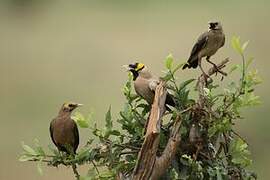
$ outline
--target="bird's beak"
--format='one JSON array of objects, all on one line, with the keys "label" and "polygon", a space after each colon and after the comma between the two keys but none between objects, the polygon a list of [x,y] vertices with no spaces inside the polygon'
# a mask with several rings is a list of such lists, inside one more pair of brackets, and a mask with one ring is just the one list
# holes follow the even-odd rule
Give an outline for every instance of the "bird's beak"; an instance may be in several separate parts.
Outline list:
[{"label": "bird's beak", "polygon": [[77,107],[83,106],[83,104],[77,104]]},{"label": "bird's beak", "polygon": [[209,29],[215,29],[215,27],[214,23],[210,22],[208,23],[209,25]]}]

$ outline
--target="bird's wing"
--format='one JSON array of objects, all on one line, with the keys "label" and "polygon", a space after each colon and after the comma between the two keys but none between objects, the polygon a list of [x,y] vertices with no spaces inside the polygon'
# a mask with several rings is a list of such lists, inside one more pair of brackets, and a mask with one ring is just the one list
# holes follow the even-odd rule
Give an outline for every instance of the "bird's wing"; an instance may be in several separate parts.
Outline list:
[{"label": "bird's wing", "polygon": [[57,147],[57,145],[54,139],[53,134],[53,124],[55,121],[55,119],[53,119],[50,124],[50,129],[49,127],[50,133],[51,138],[53,142]]},{"label": "bird's wing", "polygon": [[175,107],[176,106],[173,95],[171,95],[168,91],[166,98],[165,104]]},{"label": "bird's wing", "polygon": [[223,47],[225,43],[225,36],[224,34],[222,41],[221,47]]},{"label": "bird's wing", "polygon": [[158,79],[150,79],[149,82],[149,87],[151,91],[155,91],[155,90],[157,86],[160,82]]},{"label": "bird's wing", "polygon": [[75,139],[74,144],[74,153],[76,153],[77,147],[78,149],[79,141],[79,133],[77,125],[75,121],[74,122],[73,132],[74,134],[74,141]]},{"label": "bird's wing", "polygon": [[201,34],[198,39],[194,46],[193,46],[189,60],[189,61],[193,59],[194,56],[198,56],[196,55],[204,48],[207,43],[208,39],[208,32],[204,32],[206,33]]}]

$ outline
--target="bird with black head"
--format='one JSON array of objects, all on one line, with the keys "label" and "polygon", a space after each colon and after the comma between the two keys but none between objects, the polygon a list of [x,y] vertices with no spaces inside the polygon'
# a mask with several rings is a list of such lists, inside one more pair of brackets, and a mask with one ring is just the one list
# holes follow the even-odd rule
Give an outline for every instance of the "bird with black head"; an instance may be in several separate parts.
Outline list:
[{"label": "bird with black head", "polygon": [[[148,104],[152,105],[154,99],[156,87],[160,83],[160,79],[153,75],[143,63],[137,63],[139,62],[127,65],[122,66],[124,67],[133,74],[134,88],[136,93],[140,96],[147,101]],[[175,102],[171,94],[167,93],[166,100],[166,102],[165,102],[167,110],[169,110],[169,109],[168,105],[174,107],[175,107]]]}]

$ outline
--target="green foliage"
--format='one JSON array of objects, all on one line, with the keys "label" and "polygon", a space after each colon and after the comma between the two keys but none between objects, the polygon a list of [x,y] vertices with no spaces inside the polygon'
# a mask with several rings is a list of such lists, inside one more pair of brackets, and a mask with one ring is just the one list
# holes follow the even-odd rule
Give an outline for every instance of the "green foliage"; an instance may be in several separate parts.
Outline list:
[{"label": "green foliage", "polygon": [[249,41],[247,41],[241,45],[240,38],[241,37],[238,37],[234,36],[233,38],[232,36],[231,44],[234,50],[236,51],[241,55],[243,55],[245,50],[247,47],[249,43]]},{"label": "green foliage", "polygon": [[[241,44],[239,37],[233,37],[231,42],[232,46],[240,56],[242,60],[241,64],[233,65],[228,74],[239,73],[241,78],[238,80],[231,80],[229,84],[221,86],[221,82],[210,82],[203,90],[203,94],[198,94],[196,79],[178,79],[177,74],[184,63],[176,63],[172,55],[168,55],[165,60],[165,73],[162,79],[166,81],[169,92],[174,96],[176,104],[172,111],[167,112],[166,120],[163,120],[158,153],[163,151],[170,136],[170,130],[177,114],[181,116],[182,122],[180,131],[181,137],[181,143],[176,156],[167,172],[168,177],[172,179],[209,179],[211,180],[232,179],[239,176],[243,179],[256,179],[255,173],[250,172],[246,169],[252,162],[248,148],[248,144],[234,131],[234,122],[243,118],[241,112],[242,108],[256,105],[260,103],[259,97],[255,94],[255,88],[261,81],[256,70],[250,70],[250,66],[253,61],[253,57],[245,61],[245,49],[247,48],[248,42]],[[73,118],[81,128],[86,128],[90,130],[92,135],[83,148],[74,156],[69,156],[59,153],[55,148],[50,148],[52,154],[48,155],[37,142],[33,148],[23,143],[22,146],[24,151],[19,161],[38,161],[38,171],[42,173],[40,166],[40,162],[46,162],[51,166],[81,164],[92,164],[86,175],[80,178],[84,180],[95,179],[115,179],[115,176],[120,172],[125,175],[130,175],[134,169],[138,155],[144,139],[145,127],[149,114],[150,106],[140,97],[134,93],[133,86],[133,77],[129,72],[128,79],[123,88],[123,93],[126,99],[122,110],[120,111],[117,119],[113,119],[110,106],[105,116],[105,127],[99,128],[92,120],[91,113],[87,118],[80,113],[75,113]],[[191,130],[193,126],[198,137],[195,137],[195,142],[191,142]],[[204,96],[204,102],[202,108],[198,105],[200,100],[198,96]],[[116,127],[115,122],[119,124]]]},{"label": "green foliage", "polygon": [[81,113],[77,112],[75,112],[74,116],[71,118],[75,120],[75,122],[80,126],[78,127],[84,128],[88,128],[90,127],[89,122],[90,124],[90,118],[87,120]]},{"label": "green foliage", "polygon": [[229,150],[229,154],[231,155],[232,159],[233,160],[231,160],[233,164],[238,165],[242,167],[244,167],[249,166],[252,162],[252,160],[250,158],[250,153],[248,149],[248,145],[241,139],[239,138],[235,138],[237,139],[233,139],[231,142]]}]

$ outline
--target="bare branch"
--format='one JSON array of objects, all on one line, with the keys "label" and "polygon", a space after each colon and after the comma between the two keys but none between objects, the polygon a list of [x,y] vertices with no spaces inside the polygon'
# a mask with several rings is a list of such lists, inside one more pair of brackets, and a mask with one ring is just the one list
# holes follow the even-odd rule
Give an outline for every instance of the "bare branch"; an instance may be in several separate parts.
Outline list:
[{"label": "bare branch", "polygon": [[162,81],[156,89],[155,97],[150,114],[149,123],[147,127],[146,136],[143,145],[139,154],[137,163],[133,173],[132,179],[135,180],[152,179],[156,179],[164,174],[170,165],[172,160],[176,154],[177,148],[180,142],[180,136],[179,131],[181,123],[180,116],[177,116],[171,132],[171,135],[164,151],[160,157],[157,157],[157,152],[160,138],[159,137],[160,133],[161,119],[164,113],[165,109],[165,103],[167,91],[165,87],[165,83]]},{"label": "bare branch", "polygon": [[171,164],[172,160],[174,157],[177,151],[177,146],[178,148],[181,139],[180,134],[179,132],[182,120],[181,119],[179,115],[178,115],[176,119],[173,127],[172,132],[162,156],[157,158],[152,176],[152,179],[158,179],[158,177],[162,176],[166,171]]},{"label": "bare branch", "polygon": [[72,164],[72,169],[76,179],[79,180],[80,179],[80,175],[78,171],[77,172],[77,168],[76,164]]},{"label": "bare branch", "polygon": [[157,87],[155,92],[155,96],[150,115],[149,122],[146,133],[144,142],[138,156],[138,160],[134,170],[132,179],[136,180],[143,179],[150,179],[155,164],[156,158],[156,154],[158,149],[161,119],[165,110],[165,102],[167,93],[164,82],[161,82]]}]

